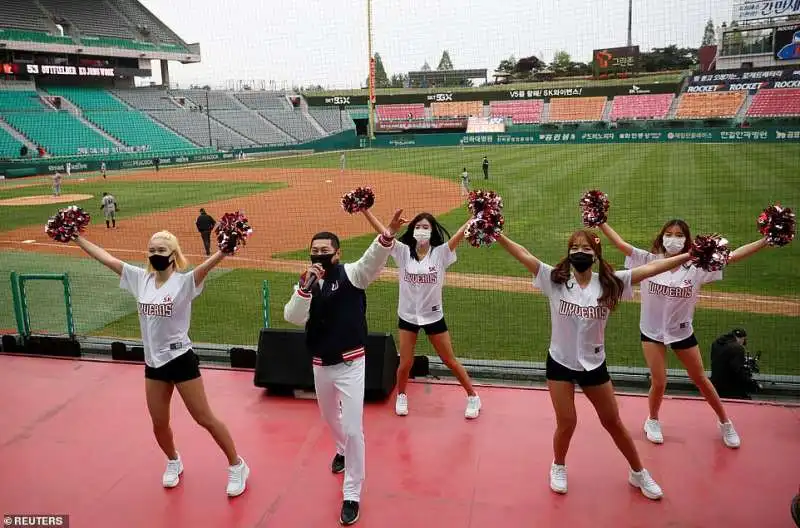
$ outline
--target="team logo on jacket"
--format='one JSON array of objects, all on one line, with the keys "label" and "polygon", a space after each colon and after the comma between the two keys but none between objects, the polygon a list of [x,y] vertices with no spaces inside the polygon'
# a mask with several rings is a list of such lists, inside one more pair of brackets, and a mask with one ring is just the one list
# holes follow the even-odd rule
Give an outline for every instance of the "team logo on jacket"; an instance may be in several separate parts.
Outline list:
[{"label": "team logo on jacket", "polygon": [[174,306],[171,296],[168,295],[163,298],[161,303],[138,303],[138,309],[139,315],[145,316],[164,317],[172,317]]},{"label": "team logo on jacket", "polygon": [[404,271],[404,281],[414,284],[432,284],[436,283],[438,278],[438,274],[435,266],[431,266],[428,273],[409,273],[408,271]]},{"label": "team logo on jacket", "polygon": [[649,282],[648,290],[650,294],[673,298],[691,298],[693,294],[692,280],[684,280],[681,286],[669,286],[653,282]]},{"label": "team logo on jacket", "polygon": [[597,319],[601,320],[607,318],[609,313],[608,307],[604,306],[583,306],[561,299],[559,303],[559,314],[565,316],[572,316],[587,319]]}]

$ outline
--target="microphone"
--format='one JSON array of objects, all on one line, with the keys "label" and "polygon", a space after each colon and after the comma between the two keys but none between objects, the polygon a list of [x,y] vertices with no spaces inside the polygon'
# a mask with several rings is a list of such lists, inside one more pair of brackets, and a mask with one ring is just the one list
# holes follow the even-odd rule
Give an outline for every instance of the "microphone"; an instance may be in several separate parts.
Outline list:
[{"label": "microphone", "polygon": [[[307,272],[306,277],[307,277],[302,288],[305,292],[310,292],[314,285],[319,279],[318,274],[308,273]],[[323,277],[324,275],[324,269],[323,271]]]}]

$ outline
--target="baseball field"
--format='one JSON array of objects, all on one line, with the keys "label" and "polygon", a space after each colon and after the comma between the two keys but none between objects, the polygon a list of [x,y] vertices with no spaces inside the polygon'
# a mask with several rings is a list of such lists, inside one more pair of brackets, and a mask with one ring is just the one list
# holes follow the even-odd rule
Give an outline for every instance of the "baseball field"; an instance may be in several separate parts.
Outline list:
[{"label": "baseball field", "polygon": [[[134,299],[119,288],[116,276],[71,245],[56,243],[45,236],[44,224],[59,208],[76,203],[94,216],[85,236],[125,261],[143,263],[149,235],[164,228],[175,233],[193,266],[203,260],[202,242],[194,224],[201,206],[218,220],[224,213],[243,209],[255,231],[245,247],[212,274],[194,305],[191,338],[198,342],[254,345],[263,322],[261,303],[262,281],[269,281],[271,326],[286,327],[281,311],[299,274],[307,265],[307,246],[313,233],[326,229],[340,235],[344,262],[357,260],[374,236],[363,217],[346,215],[339,204],[342,193],[367,184],[376,192],[375,214],[386,220],[397,207],[409,218],[422,211],[432,212],[453,233],[469,216],[458,185],[463,168],[470,172],[471,187],[496,190],[505,200],[506,233],[544,261],[553,264],[565,255],[568,234],[581,227],[578,199],[586,189],[601,189],[610,197],[609,223],[630,243],[647,249],[666,219],[686,219],[694,234],[721,232],[734,248],[759,238],[755,219],[763,208],[776,201],[796,209],[800,204],[800,174],[794,162],[800,157],[800,146],[792,144],[651,144],[643,145],[518,146],[347,151],[345,170],[340,169],[340,152],[180,168],[109,173],[107,181],[98,174],[80,174],[64,181],[60,199],[53,198],[50,181],[44,176],[0,182],[0,277],[0,330],[14,330],[9,273],[70,273],[77,331],[81,334],[139,338]],[[549,338],[549,312],[543,297],[531,287],[527,271],[498,246],[475,248],[463,243],[448,276],[443,305],[458,357],[543,362]],[[713,338],[735,327],[747,328],[751,351],[762,350],[761,368],[764,373],[800,375],[800,303],[799,251],[797,241],[785,247],[766,249],[727,268],[722,281],[706,286],[695,317],[695,329],[706,357]],[[639,341],[637,301],[623,303],[611,318],[606,339],[611,365],[644,366]],[[65,328],[63,297],[56,283],[32,282],[27,286],[33,330],[59,332]],[[396,331],[397,282],[392,260],[384,275],[367,292],[370,331]],[[116,229],[106,229],[99,206],[103,191],[115,196],[120,207]],[[620,268],[624,257],[603,239],[605,258]],[[490,160],[489,180],[484,180],[480,162],[485,154]],[[419,353],[434,353],[422,338]]]}]

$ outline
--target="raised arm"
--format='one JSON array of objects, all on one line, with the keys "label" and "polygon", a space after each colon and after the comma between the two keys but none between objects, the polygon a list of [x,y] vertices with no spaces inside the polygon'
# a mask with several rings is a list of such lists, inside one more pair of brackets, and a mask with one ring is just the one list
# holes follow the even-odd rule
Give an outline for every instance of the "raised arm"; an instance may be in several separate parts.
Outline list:
[{"label": "raised arm", "polygon": [[526,248],[510,239],[502,233],[497,240],[500,245],[516,259],[526,267],[534,276],[538,274],[541,265],[541,261],[530,253]]},{"label": "raised arm", "polygon": [[602,223],[599,228],[608,239],[626,256],[630,256],[633,252],[633,246],[625,241],[618,233],[606,223]]},{"label": "raised arm", "polygon": [[200,265],[193,270],[193,275],[195,286],[200,286],[203,282],[210,271],[224,259],[226,255],[221,251],[217,251],[216,253],[208,258]]},{"label": "raised arm", "polygon": [[381,271],[385,266],[394,245],[394,237],[397,231],[404,222],[401,216],[402,209],[396,211],[388,228],[375,239],[360,259],[356,263],[345,264],[345,270],[353,285],[360,289],[365,289],[377,278]]},{"label": "raised arm", "polygon": [[123,262],[110,254],[102,248],[92,243],[83,237],[78,236],[73,240],[80,248],[90,256],[98,261],[116,273],[116,274],[121,276],[124,264]]},{"label": "raised arm", "polygon": [[665,272],[690,260],[691,258],[690,253],[684,253],[673,257],[651,261],[650,263],[631,269],[631,284],[637,284],[646,279],[659,274]]},{"label": "raised arm", "polygon": [[387,231],[386,227],[375,217],[371,210],[367,209],[362,212],[364,216],[372,226],[376,233],[381,234]]},{"label": "raised arm", "polygon": [[731,253],[728,260],[728,264],[739,261],[751,255],[768,246],[766,238],[763,238],[745,245],[738,248]]},{"label": "raised arm", "polygon": [[456,248],[461,242],[463,240],[465,231],[469,224],[469,222],[464,223],[456,233],[450,238],[448,242],[448,246],[451,252],[455,250]]}]

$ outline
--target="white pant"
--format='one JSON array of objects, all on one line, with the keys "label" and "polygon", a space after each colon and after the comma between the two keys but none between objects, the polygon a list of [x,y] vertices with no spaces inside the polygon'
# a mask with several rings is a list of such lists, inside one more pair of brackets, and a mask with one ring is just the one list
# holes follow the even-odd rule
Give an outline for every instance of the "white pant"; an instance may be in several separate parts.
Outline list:
[{"label": "white pant", "polygon": [[316,394],[321,413],[330,428],[336,444],[336,452],[345,456],[345,472],[343,490],[343,500],[360,501],[361,488],[365,477],[365,442],[363,430],[363,409],[365,386],[365,356],[355,360],[331,366],[313,366]]}]

